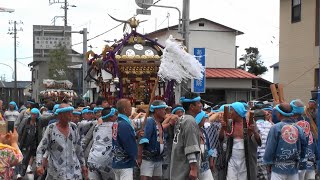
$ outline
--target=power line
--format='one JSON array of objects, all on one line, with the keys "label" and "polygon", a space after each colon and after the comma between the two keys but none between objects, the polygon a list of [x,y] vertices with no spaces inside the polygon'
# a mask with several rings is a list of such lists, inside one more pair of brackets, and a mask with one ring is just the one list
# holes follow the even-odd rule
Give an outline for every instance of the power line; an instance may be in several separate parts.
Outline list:
[{"label": "power line", "polygon": [[166,17],[160,24],[160,26],[159,24],[157,28],[159,28],[168,18],[168,16],[166,16]]},{"label": "power line", "polygon": [[[93,37],[94,38],[89,38],[87,41],[87,42],[101,36],[115,29],[123,24],[124,23],[121,23],[116,26],[100,34]],[[83,43],[84,42],[80,42],[78,43],[71,45],[74,46],[75,46]]]},{"label": "power line", "polygon": [[285,85],[287,86],[294,82],[303,76],[307,73],[311,71],[311,70],[315,70],[314,69],[318,64],[317,62],[316,64],[306,71],[296,78],[295,79],[291,81],[287,84]]},{"label": "power line", "polygon": [[29,67],[29,66],[19,61],[16,61],[19,63],[27,67]]},{"label": "power line", "polygon": [[270,94],[267,94],[263,96],[253,100],[254,101],[255,100],[259,100],[264,98],[270,95],[272,95],[272,93],[268,93]]},{"label": "power line", "polygon": [[162,0],[159,0],[155,2],[152,4],[154,5],[161,1]]},{"label": "power line", "polygon": [[27,57],[17,58],[18,59],[29,59],[34,57],[32,56]]},{"label": "power line", "polygon": [[206,49],[218,52],[226,54],[233,55],[233,54],[226,52],[215,49],[210,49],[212,48],[205,47]]}]

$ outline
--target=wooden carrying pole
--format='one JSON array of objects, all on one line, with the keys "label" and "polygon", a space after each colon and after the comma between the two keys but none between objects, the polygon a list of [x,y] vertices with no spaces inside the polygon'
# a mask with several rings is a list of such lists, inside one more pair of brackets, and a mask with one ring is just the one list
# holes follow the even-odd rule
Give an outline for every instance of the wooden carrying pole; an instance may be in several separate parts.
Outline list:
[{"label": "wooden carrying pole", "polygon": [[282,84],[278,84],[278,88],[276,85],[277,84],[271,84],[270,87],[272,94],[274,102],[274,105],[276,105],[280,103],[284,102],[284,97],[283,86]]},{"label": "wooden carrying pole", "polygon": [[150,107],[152,103],[154,100],[155,96],[155,92],[158,86],[159,77],[157,77],[156,81],[155,79],[155,84],[152,91],[148,107],[146,113],[142,126],[142,128],[140,129],[144,130],[144,127],[146,123],[148,117],[150,113]]},{"label": "wooden carrying pole", "polygon": [[228,119],[229,107],[225,105],[224,108],[223,120],[225,121],[226,125],[228,125]]},{"label": "wooden carrying pole", "polygon": [[284,98],[283,85],[282,84],[278,84],[278,92],[280,103],[284,102]]},{"label": "wooden carrying pole", "polygon": [[249,113],[249,125],[254,124],[254,113],[255,112],[251,111]]},{"label": "wooden carrying pole", "polygon": [[274,104],[274,105],[279,104],[279,97],[277,91],[276,85],[275,84],[271,84],[270,87],[272,93]]}]

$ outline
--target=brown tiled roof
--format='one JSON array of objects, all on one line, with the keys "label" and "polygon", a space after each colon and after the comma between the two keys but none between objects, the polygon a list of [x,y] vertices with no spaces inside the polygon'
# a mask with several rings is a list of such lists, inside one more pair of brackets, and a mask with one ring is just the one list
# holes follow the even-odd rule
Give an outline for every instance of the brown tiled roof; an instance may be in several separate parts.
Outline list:
[{"label": "brown tiled roof", "polygon": [[255,75],[245,71],[241,69],[229,68],[206,68],[206,78],[211,79],[259,79],[259,77]]}]

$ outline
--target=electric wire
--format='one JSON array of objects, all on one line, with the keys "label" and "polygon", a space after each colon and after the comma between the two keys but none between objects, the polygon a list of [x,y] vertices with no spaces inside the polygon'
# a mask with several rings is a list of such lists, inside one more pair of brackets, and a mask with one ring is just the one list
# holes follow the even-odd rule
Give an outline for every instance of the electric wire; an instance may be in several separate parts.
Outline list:
[{"label": "electric wire", "polygon": [[[91,38],[87,39],[87,42],[94,39],[99,37],[115,29],[123,24],[124,23],[121,23],[116,26],[106,31]],[[83,43],[84,42],[78,42],[80,43],[76,43],[71,46],[74,46],[79,45]]]}]

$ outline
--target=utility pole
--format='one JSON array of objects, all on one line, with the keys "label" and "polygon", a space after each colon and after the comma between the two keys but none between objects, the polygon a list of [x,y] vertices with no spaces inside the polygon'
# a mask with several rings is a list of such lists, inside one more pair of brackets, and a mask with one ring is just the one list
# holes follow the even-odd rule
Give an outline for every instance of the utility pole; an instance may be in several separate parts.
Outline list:
[{"label": "utility pole", "polygon": [[186,46],[188,51],[190,51],[189,48],[190,48],[189,45],[189,32],[190,16],[190,0],[183,0],[183,4],[182,21],[182,33],[184,41],[184,45]]},{"label": "utility pole", "polygon": [[[318,49],[319,47],[318,61],[319,65],[318,74],[319,72],[318,77],[318,87],[317,100],[318,105],[317,109],[318,107],[317,117],[317,121],[316,125],[317,123],[318,133],[318,137],[320,134],[319,135],[320,129],[320,121],[319,123],[320,119],[320,3],[319,1],[315,2],[319,4],[317,4],[318,6],[318,14],[315,15],[318,16],[318,32],[315,33],[318,33]],[[320,142],[318,139],[318,146],[317,150],[319,154],[320,151]],[[318,170],[320,167],[320,163],[316,163],[318,164]]]},{"label": "utility pole", "polygon": [[[182,30],[183,42],[189,52],[190,52],[189,41],[189,33],[190,15],[190,0],[183,0],[183,4],[182,19]],[[181,88],[180,95],[183,96],[186,92],[187,94],[188,88],[188,82],[182,82],[181,84]]]},{"label": "utility pole", "polygon": [[67,17],[68,5],[67,0],[65,0],[64,3],[64,25],[66,28],[67,24]]},{"label": "utility pole", "polygon": [[84,58],[83,63],[83,68],[82,66],[83,70],[83,92],[82,90],[83,94],[81,95],[84,95],[87,91],[87,86],[88,88],[87,82],[84,78],[86,77],[87,71],[87,63],[85,57],[86,52],[87,54],[87,28],[83,28],[83,30],[79,32],[81,33],[79,34],[83,34],[83,60]]},{"label": "utility pole", "polygon": [[68,4],[68,0],[49,0],[49,5],[56,4],[62,4],[64,5],[60,7],[63,9],[64,9],[64,16],[55,16],[53,20],[55,25],[55,20],[58,18],[63,17],[64,19],[64,24],[65,28],[67,25],[68,9],[69,5],[71,7],[77,7],[74,5],[70,5]]},{"label": "utility pole", "polygon": [[11,13],[15,11],[14,9],[6,8],[0,7],[0,12],[6,12]]},{"label": "utility pole", "polygon": [[9,28],[9,32],[8,32],[11,36],[13,33],[14,39],[14,98],[15,102],[17,102],[18,104],[19,99],[18,95],[17,82],[17,52],[16,54],[17,50],[17,45],[16,41],[17,37],[17,32],[19,31],[23,31],[22,27],[21,29],[21,26],[19,30],[17,30],[17,25],[22,24],[24,23],[21,20],[19,23],[15,21],[9,21],[10,26],[12,24],[13,24],[13,28]]}]

